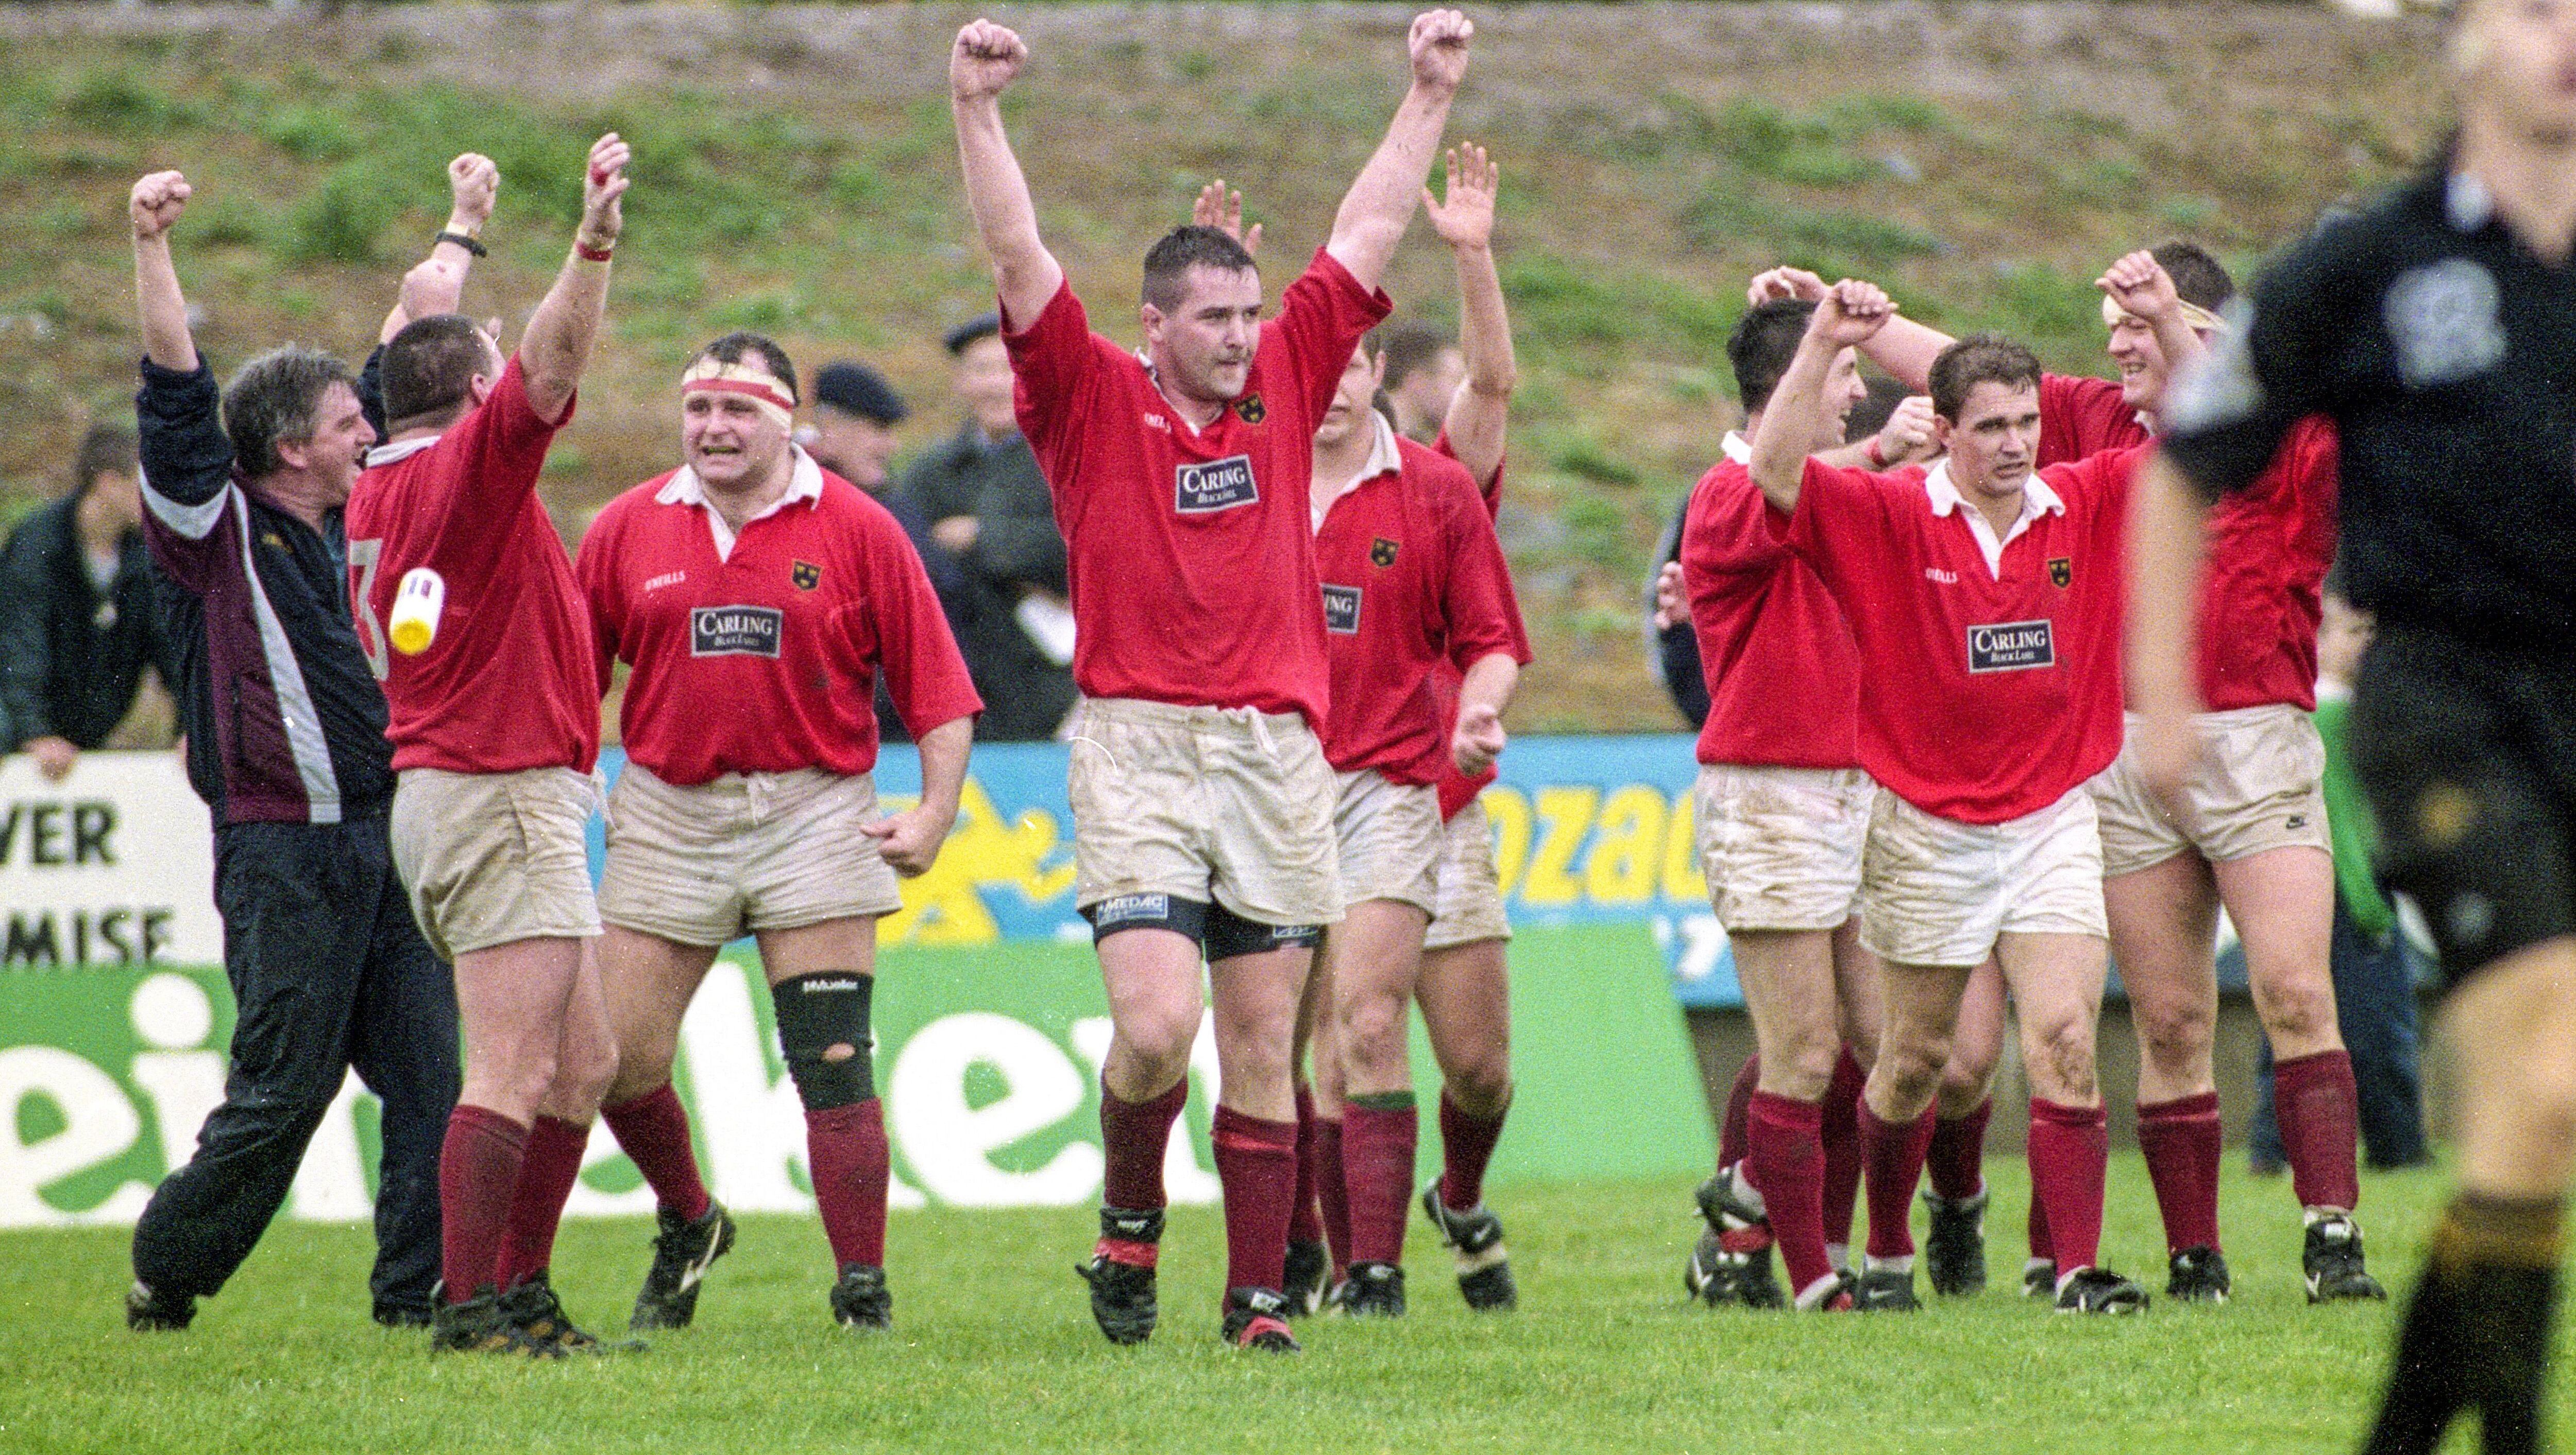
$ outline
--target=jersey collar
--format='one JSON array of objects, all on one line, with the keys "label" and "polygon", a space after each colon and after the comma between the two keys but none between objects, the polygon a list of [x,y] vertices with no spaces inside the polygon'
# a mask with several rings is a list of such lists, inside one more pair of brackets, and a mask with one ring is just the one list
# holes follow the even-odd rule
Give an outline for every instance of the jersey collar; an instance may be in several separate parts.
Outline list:
[{"label": "jersey collar", "polygon": [[424,437],[376,446],[370,449],[365,458],[365,466],[370,469],[392,464],[438,444],[443,435],[431,435]]},{"label": "jersey collar", "polygon": [[1721,446],[1723,458],[1732,463],[1749,466],[1752,456],[1750,443],[1740,431],[1728,431],[1722,439]]},{"label": "jersey collar", "polygon": [[2065,514],[2065,502],[2036,471],[2025,484],[2020,514],[2000,540],[1982,512],[1968,505],[1948,474],[1948,461],[1945,457],[1927,473],[1924,484],[1934,516],[1962,515],[1968,523],[1993,578],[2000,579],[2000,562],[2004,549],[2043,514]]},{"label": "jersey collar", "polygon": [[1387,474],[1401,472],[1402,460],[1395,433],[1382,414],[1373,408],[1368,411],[1368,417],[1375,427],[1370,455],[1358,474],[1344,484],[1331,498],[1319,506],[1309,505],[1314,530],[1320,531],[1332,505],[1364,484]]},{"label": "jersey collar", "polygon": [[[657,503],[702,507],[720,560],[728,559],[738,534],[711,505],[693,468],[684,464],[654,496]],[[823,494],[822,472],[818,464],[801,446],[790,443],[790,450],[794,461],[789,488],[778,500],[745,521],[746,525],[774,514],[799,501],[818,502]]]}]

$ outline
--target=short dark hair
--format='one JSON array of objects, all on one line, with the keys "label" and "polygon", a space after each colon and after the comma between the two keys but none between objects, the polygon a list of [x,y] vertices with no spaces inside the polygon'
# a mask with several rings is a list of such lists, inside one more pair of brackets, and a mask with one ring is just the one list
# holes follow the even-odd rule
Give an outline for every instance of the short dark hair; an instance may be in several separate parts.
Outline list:
[{"label": "short dark hair", "polygon": [[791,400],[802,403],[803,397],[792,360],[782,346],[766,336],[748,331],[736,331],[720,337],[709,343],[690,359],[689,367],[709,358],[723,364],[739,364],[748,355],[756,355],[767,372],[784,386]]},{"label": "short dark hair", "polygon": [[2236,286],[2227,269],[2207,250],[2192,242],[2175,240],[2151,248],[2151,255],[2170,277],[2180,300],[2215,313],[2235,296]]},{"label": "short dark hair", "polygon": [[389,430],[420,427],[450,420],[470,404],[471,378],[491,371],[491,352],[477,324],[461,314],[439,314],[412,320],[385,346],[379,365],[382,399]]},{"label": "short dark hair", "polygon": [[1194,266],[1225,273],[1259,272],[1253,256],[1234,238],[1213,227],[1190,225],[1174,229],[1153,245],[1146,255],[1143,266],[1142,297],[1145,303],[1165,311],[1178,307],[1183,298],[1185,274]]},{"label": "short dark hair", "polygon": [[1748,309],[1728,336],[1726,352],[1736,380],[1740,403],[1748,415],[1763,409],[1795,357],[1816,308],[1814,301],[1799,299],[1771,299]]},{"label": "short dark hair", "polygon": [[76,455],[74,496],[85,495],[102,475],[115,472],[134,477],[138,472],[138,438],[132,429],[112,424],[93,425],[83,437]]},{"label": "short dark hair", "polygon": [[251,359],[235,373],[222,394],[222,413],[238,467],[250,479],[257,480],[283,469],[278,443],[310,440],[318,428],[321,403],[334,383],[354,389],[357,382],[344,363],[328,354],[289,343]]},{"label": "short dark hair", "polygon": [[1381,326],[1367,337],[1372,353],[1383,358],[1385,367],[1384,387],[1390,391],[1400,388],[1412,374],[1431,365],[1443,351],[1456,346],[1456,339],[1446,328],[1426,320],[1409,320]]},{"label": "short dark hair", "polygon": [[1929,369],[1929,392],[1937,415],[1956,423],[1972,389],[1980,383],[1998,383],[2014,389],[2039,387],[2042,371],[2037,357],[2025,344],[2000,335],[1980,332],[1958,340],[1940,352]]}]

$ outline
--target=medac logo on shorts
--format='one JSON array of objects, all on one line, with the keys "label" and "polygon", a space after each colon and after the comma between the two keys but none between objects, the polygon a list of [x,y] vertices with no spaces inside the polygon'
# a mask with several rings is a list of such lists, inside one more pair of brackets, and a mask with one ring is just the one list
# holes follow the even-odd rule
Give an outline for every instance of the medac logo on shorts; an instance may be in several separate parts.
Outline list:
[{"label": "medac logo on shorts", "polygon": [[1249,455],[1237,455],[1203,463],[1187,463],[1177,466],[1175,510],[1180,514],[1209,513],[1258,502],[1259,496]]},{"label": "medac logo on shorts", "polygon": [[1095,928],[1104,929],[1114,925],[1140,921],[1161,922],[1170,920],[1170,895],[1162,893],[1142,893],[1114,896],[1099,902],[1092,910],[1092,920]]},{"label": "medac logo on shorts", "polygon": [[2035,621],[1974,625],[1967,627],[1968,666],[1972,674],[2054,667],[2053,622],[2044,619]]},{"label": "medac logo on shorts", "polygon": [[745,606],[710,606],[691,609],[692,657],[742,655],[778,658],[781,654],[784,614],[776,608]]}]

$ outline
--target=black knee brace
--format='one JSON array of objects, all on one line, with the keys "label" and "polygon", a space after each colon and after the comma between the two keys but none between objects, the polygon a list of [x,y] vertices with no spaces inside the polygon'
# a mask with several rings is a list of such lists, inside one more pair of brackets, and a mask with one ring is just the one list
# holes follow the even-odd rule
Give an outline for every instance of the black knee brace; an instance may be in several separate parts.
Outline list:
[{"label": "black knee brace", "polygon": [[[837,971],[805,975],[772,986],[776,1023],[784,1059],[804,1105],[812,1111],[862,1103],[874,1097],[870,1016],[873,978],[856,972]],[[852,1053],[841,1059],[826,1059],[828,1050],[847,1045]]]}]

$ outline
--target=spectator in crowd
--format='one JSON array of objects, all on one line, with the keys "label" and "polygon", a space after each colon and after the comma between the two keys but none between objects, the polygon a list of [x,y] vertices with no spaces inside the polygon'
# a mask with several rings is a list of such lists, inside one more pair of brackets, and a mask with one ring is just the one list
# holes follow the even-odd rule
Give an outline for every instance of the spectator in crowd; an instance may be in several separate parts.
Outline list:
[{"label": "spectator in crowd", "polygon": [[900,492],[931,519],[931,536],[962,577],[960,592],[939,586],[986,710],[977,728],[980,741],[1034,741],[1053,737],[1077,698],[1070,671],[1074,630],[1067,598],[1066,555],[1046,481],[1013,415],[1014,381],[997,314],[985,313],[954,328],[942,340],[952,358],[954,389],[968,415],[955,434],[928,449],[906,472]]},{"label": "spectator in crowd", "polygon": [[24,748],[49,781],[68,775],[80,752],[98,748],[132,708],[147,664],[169,688],[177,676],[160,623],[143,539],[136,437],[130,429],[103,425],[90,430],[80,446],[74,491],[28,516],[10,536],[0,560],[0,748]]},{"label": "spectator in crowd", "polygon": [[[2355,676],[2372,631],[2371,616],[2351,605],[2329,577],[2319,633],[2316,725],[2328,755],[2323,777],[2336,881],[2331,969],[2338,1021],[2353,1063],[2362,1143],[2368,1165],[2383,1170],[2429,1163],[2420,1073],[2416,985],[2431,974],[2424,956],[2404,931],[2372,868],[2377,839],[2369,810],[2353,777],[2344,728]],[[2286,1168],[2286,1154],[2275,1112],[2271,1048],[2267,1040],[2257,1057],[2257,1109],[2249,1135],[2249,1163],[2258,1175],[2278,1174]]]},{"label": "spectator in crowd", "polygon": [[1399,433],[1426,445],[1440,433],[1452,400],[1467,371],[1464,352],[1448,330],[1427,321],[1409,321],[1388,326],[1382,333],[1385,368],[1382,390],[1393,410]]},{"label": "spectator in crowd", "polygon": [[[859,487],[892,514],[919,555],[948,616],[952,633],[963,636],[960,608],[968,589],[957,560],[933,540],[930,518],[909,494],[895,489],[890,466],[899,442],[894,427],[910,416],[909,406],[880,372],[862,362],[840,361],[825,365],[814,378],[810,423],[796,439],[823,468]],[[880,680],[874,709],[882,741],[910,741],[908,728]]]}]

